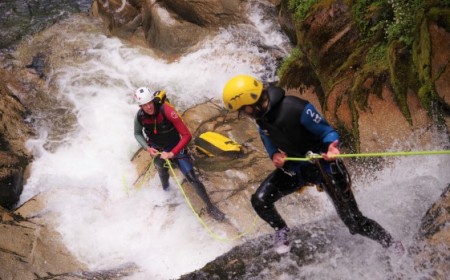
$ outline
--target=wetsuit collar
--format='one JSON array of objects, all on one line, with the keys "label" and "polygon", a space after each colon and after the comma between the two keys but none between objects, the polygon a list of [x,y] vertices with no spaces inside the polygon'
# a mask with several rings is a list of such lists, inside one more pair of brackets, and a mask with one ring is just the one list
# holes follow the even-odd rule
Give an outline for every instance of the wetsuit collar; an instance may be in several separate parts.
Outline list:
[{"label": "wetsuit collar", "polygon": [[265,112],[261,115],[260,119],[268,117],[272,108],[279,104],[284,97],[286,92],[282,89],[278,87],[273,86],[269,86],[265,89],[267,96],[268,94],[269,103],[267,108]]}]

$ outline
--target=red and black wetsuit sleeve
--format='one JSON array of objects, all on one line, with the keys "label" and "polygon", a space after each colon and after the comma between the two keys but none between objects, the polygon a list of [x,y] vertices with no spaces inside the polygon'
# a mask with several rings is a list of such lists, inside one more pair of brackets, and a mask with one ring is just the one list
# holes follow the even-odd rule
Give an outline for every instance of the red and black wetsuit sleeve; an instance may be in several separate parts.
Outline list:
[{"label": "red and black wetsuit sleeve", "polygon": [[176,155],[184,148],[188,145],[192,138],[192,136],[189,130],[182,119],[179,115],[177,111],[171,106],[167,106],[163,105],[164,107],[164,112],[167,120],[171,122],[174,126],[178,132],[181,138],[180,140],[174,148],[172,148],[171,152],[175,155]]}]

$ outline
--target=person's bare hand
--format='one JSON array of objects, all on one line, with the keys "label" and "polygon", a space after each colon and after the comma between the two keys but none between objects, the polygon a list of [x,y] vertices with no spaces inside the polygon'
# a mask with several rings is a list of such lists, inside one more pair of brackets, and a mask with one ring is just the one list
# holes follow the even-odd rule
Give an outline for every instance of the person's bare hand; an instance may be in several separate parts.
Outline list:
[{"label": "person's bare hand", "polygon": [[338,148],[337,149],[338,141],[336,140],[329,145],[327,153],[323,153],[322,156],[324,160],[328,161],[332,161],[336,159],[336,157],[335,156],[340,154],[340,152]]},{"label": "person's bare hand", "polygon": [[148,147],[147,150],[150,154],[153,158],[154,157],[158,155],[159,153],[160,152],[152,147]]},{"label": "person's bare hand", "polygon": [[285,162],[286,154],[281,152],[278,152],[273,155],[272,160],[273,163],[276,168],[281,168],[283,167]]},{"label": "person's bare hand", "polygon": [[164,160],[173,158],[174,156],[175,155],[171,152],[162,152],[160,157],[162,158],[160,159],[164,159]]}]

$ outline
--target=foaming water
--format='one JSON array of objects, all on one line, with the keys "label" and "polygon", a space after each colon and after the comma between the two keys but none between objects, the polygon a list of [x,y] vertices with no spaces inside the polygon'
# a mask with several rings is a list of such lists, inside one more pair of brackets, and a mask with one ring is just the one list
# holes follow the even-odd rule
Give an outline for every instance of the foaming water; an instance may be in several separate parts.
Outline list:
[{"label": "foaming water", "polygon": [[[126,192],[126,186],[131,185],[137,174],[130,160],[139,147],[133,135],[133,121],[138,108],[132,99],[132,94],[139,86],[147,86],[154,90],[166,89],[168,98],[182,111],[193,105],[209,99],[219,99],[223,85],[231,76],[241,73],[273,78],[277,57],[240,37],[239,27],[223,30],[216,36],[206,41],[194,52],[170,63],[156,57],[150,50],[126,44],[115,38],[107,38],[100,29],[86,27],[98,23],[87,17],[76,16],[50,29],[54,37],[61,37],[57,44],[49,46],[55,54],[64,53],[64,64],[53,68],[48,77],[49,96],[55,96],[54,105],[64,104],[64,112],[74,116],[65,129],[59,130],[58,137],[52,135],[55,121],[62,119],[52,110],[45,110],[35,117],[39,126],[39,138],[29,140],[28,145],[35,155],[30,176],[21,198],[23,202],[38,194],[44,194],[47,200],[46,209],[55,214],[55,224],[69,250],[92,270],[113,268],[128,263],[137,264],[139,272],[129,278],[136,279],[169,279],[194,270],[233,247],[236,243],[221,243],[211,237],[194,216],[179,190],[175,186],[168,192],[162,192],[158,178],[153,178],[138,191]],[[241,25],[253,43],[259,40],[258,29],[250,25]]]},{"label": "foaming water", "polygon": [[[425,213],[439,197],[444,189],[450,184],[450,175],[449,171],[450,159],[449,155],[434,155],[432,156],[410,156],[387,158],[381,169],[374,170],[373,166],[364,164],[360,171],[352,173],[354,193],[360,209],[363,214],[379,223],[397,240],[401,241],[406,250],[406,255],[398,256],[393,252],[382,248],[378,243],[358,235],[351,235],[342,222],[338,230],[331,233],[336,239],[328,243],[329,248],[324,256],[319,255],[314,263],[303,266],[298,270],[298,279],[392,279],[424,279],[433,278],[433,272],[419,271],[416,263],[427,263],[432,260],[422,260],[409,254],[417,242],[415,239]],[[411,136],[411,142],[404,144],[403,150],[443,150],[448,148],[448,142],[445,135],[435,134],[435,142],[426,147],[413,144],[418,142],[423,132],[418,132]],[[337,219],[334,209],[330,202],[323,202],[323,215]],[[396,146],[397,152],[402,147]]]}]

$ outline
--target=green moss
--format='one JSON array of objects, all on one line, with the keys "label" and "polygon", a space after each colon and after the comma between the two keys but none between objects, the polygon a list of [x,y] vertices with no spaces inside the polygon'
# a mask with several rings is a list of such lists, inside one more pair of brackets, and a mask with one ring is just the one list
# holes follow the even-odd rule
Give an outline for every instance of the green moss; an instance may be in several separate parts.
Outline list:
[{"label": "green moss", "polygon": [[365,109],[367,105],[368,99],[370,92],[362,87],[362,84],[368,79],[369,73],[360,73],[355,76],[355,79],[352,87],[350,90],[350,94],[351,98],[349,98],[353,101],[352,104],[357,104],[360,109]]},{"label": "green moss", "polygon": [[298,20],[303,21],[307,16],[312,6],[316,4],[319,0],[289,0],[288,2],[288,6],[293,12],[294,10],[294,17]]},{"label": "green moss", "polygon": [[288,57],[284,58],[280,66],[277,70],[277,74],[279,77],[283,77],[289,70],[292,66],[294,64],[303,57],[303,53],[301,51],[298,47],[295,47],[291,52]]},{"label": "green moss", "polygon": [[[337,2],[330,0],[284,0],[289,6],[296,22],[298,43],[292,54],[284,61],[278,72],[281,86],[291,87],[309,85],[314,86],[324,111],[329,110],[326,107],[328,95],[336,85],[342,85],[343,79],[354,76],[351,87],[336,100],[334,116],[337,121],[334,125],[338,127],[340,133],[346,133],[347,137],[355,139],[353,143],[355,148],[359,149],[358,112],[367,108],[369,95],[374,94],[381,97],[383,86],[387,85],[391,87],[396,104],[408,122],[412,125],[412,119],[407,100],[408,92],[415,92],[424,108],[431,114],[435,115],[436,110],[449,110],[450,105],[437,95],[434,83],[439,78],[440,72],[434,78],[431,69],[431,41],[428,28],[432,21],[449,32],[450,28],[450,0],[342,0],[340,4],[347,4],[355,27],[359,30],[360,36],[351,53],[341,53],[341,59],[327,61],[327,65],[321,65],[322,61],[317,49],[322,46],[318,41],[318,33],[314,38],[306,37],[309,25],[304,24],[305,19],[320,9],[324,9]],[[337,112],[345,96],[351,112],[353,128],[348,128],[337,116]],[[347,58],[342,61],[342,55]],[[326,74],[322,69],[327,69]]]},{"label": "green moss", "polygon": [[434,88],[429,82],[428,84],[424,84],[419,90],[418,92],[418,96],[421,102],[424,107],[430,109],[431,107],[432,101],[435,94],[434,92]]},{"label": "green moss", "polygon": [[386,0],[361,0],[359,1],[353,1],[355,2],[351,7],[351,13],[355,23],[359,30],[363,35],[363,40],[370,40],[373,38],[377,38],[383,40],[386,28],[393,17],[393,12],[391,8],[388,4]]},{"label": "green moss", "polygon": [[388,25],[386,29],[386,33],[388,41],[391,42],[395,40],[403,43],[407,46],[411,46],[414,41],[415,37],[415,30],[417,27],[417,19],[423,12],[424,4],[423,0],[388,0],[388,3],[391,4],[392,9],[394,16],[392,21]]},{"label": "green moss", "polygon": [[422,104],[427,110],[431,110],[431,106],[432,99],[434,95],[434,87],[432,82],[431,71],[431,41],[428,29],[428,21],[424,18],[416,36],[416,40],[413,46],[412,53],[413,62],[414,64],[418,79],[418,84],[415,86],[420,89],[418,89],[418,96]]},{"label": "green moss", "polygon": [[387,45],[383,43],[376,43],[370,47],[365,61],[368,66],[373,69],[378,70],[379,70],[378,73],[384,72],[384,70],[388,68],[387,51]]},{"label": "green moss", "polygon": [[398,42],[393,42],[389,47],[388,54],[389,70],[390,78],[395,100],[400,110],[403,114],[411,126],[412,124],[412,120],[410,112],[407,103],[407,99],[408,83],[411,71],[410,67],[411,63],[409,53],[404,51],[404,45]]},{"label": "green moss", "polygon": [[359,116],[358,112],[354,107],[354,102],[348,98],[348,105],[351,109],[352,117],[352,125],[353,129],[348,128],[345,123],[340,120],[337,114],[337,110],[341,105],[343,97],[341,96],[337,98],[335,109],[333,113],[337,121],[335,125],[338,132],[342,143],[346,143],[344,149],[352,151],[358,151],[360,148],[360,144],[358,140],[359,138],[359,127],[358,122]]},{"label": "green moss", "polygon": [[354,49],[352,53],[348,56],[347,60],[338,67],[336,71],[334,76],[332,77],[333,79],[338,77],[349,70],[350,69],[358,70],[361,66],[361,62],[363,55],[364,57],[367,51],[365,45],[360,45],[360,46]]},{"label": "green moss", "polygon": [[[359,108],[364,111],[367,106],[369,94],[375,94],[381,98],[382,86],[385,81],[385,78],[388,71],[387,50],[387,46],[384,44],[374,44],[368,51],[361,68],[355,74],[355,79],[351,91],[352,100],[357,103]],[[365,87],[364,83],[369,83],[369,85]]]},{"label": "green moss", "polygon": [[[442,27],[448,32],[450,32],[450,8],[447,8],[431,7],[427,14],[427,17],[431,20],[438,23],[438,25]],[[450,6],[450,3],[446,5]],[[447,1],[450,2],[450,0]]]},{"label": "green moss", "polygon": [[278,85],[282,87],[290,88],[294,88],[313,87],[322,105],[325,99],[325,95],[323,89],[319,80],[313,67],[314,63],[308,60],[308,58],[299,48],[295,48],[289,57],[284,60],[277,72],[278,77],[280,78]]}]

